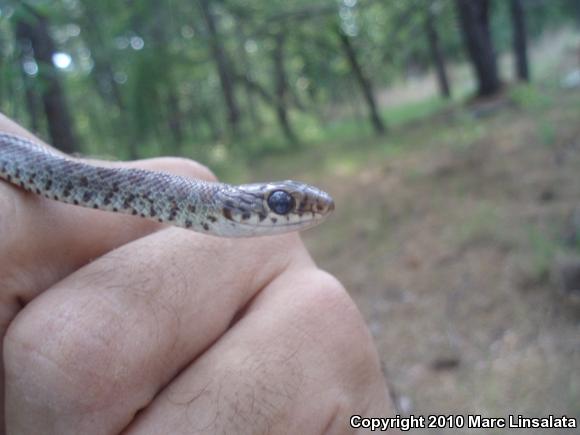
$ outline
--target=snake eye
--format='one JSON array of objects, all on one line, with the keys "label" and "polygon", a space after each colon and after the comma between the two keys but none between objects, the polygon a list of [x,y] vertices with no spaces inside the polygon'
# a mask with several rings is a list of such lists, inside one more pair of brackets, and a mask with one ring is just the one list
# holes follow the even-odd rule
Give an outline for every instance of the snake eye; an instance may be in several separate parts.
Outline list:
[{"label": "snake eye", "polygon": [[281,190],[276,190],[270,194],[268,198],[267,203],[271,210],[277,214],[281,215],[285,215],[294,209],[295,204],[295,200],[288,192]]}]

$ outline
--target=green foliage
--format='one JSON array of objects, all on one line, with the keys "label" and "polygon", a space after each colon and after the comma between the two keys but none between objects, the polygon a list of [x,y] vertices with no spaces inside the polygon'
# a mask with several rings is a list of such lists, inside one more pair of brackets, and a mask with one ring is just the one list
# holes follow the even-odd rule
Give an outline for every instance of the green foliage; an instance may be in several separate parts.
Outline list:
[{"label": "green foliage", "polygon": [[[123,157],[161,153],[181,153],[213,161],[214,143],[226,148],[228,156],[239,157],[283,152],[297,147],[282,135],[276,110],[281,104],[286,108],[291,126],[302,143],[313,144],[372,134],[361,93],[337,37],[337,28],[349,35],[365,74],[374,86],[375,93],[407,77],[423,74],[431,68],[432,61],[425,35],[426,7],[432,8],[443,52],[448,60],[456,62],[464,59],[453,0],[395,0],[386,2],[373,0],[312,1],[304,0],[231,0],[209,1],[219,41],[224,51],[240,114],[240,135],[233,141],[229,139],[226,110],[210,36],[200,8],[200,0],[164,2],[160,0],[29,0],[0,5],[0,109],[30,127],[30,95],[43,91],[43,84],[33,69],[23,73],[22,65],[35,59],[28,59],[15,39],[16,22],[32,8],[45,14],[58,51],[70,55],[72,62],[60,74],[82,142],[90,153]],[[531,37],[539,36],[544,29],[568,22],[576,9],[570,0],[532,2],[527,7]],[[420,103],[385,109],[381,113],[390,126],[411,122],[441,108],[444,102],[433,98]],[[500,51],[509,50],[510,30],[507,2],[495,2],[493,31]],[[540,109],[544,101],[532,88],[521,87],[512,91],[512,99],[526,109]],[[282,97],[278,96],[279,83],[275,73],[276,36],[285,34],[283,60],[287,89]],[[479,130],[472,119],[464,135],[477,136]],[[45,121],[38,123],[40,136],[47,136]]]},{"label": "green foliage", "polygon": [[555,256],[558,251],[561,250],[561,246],[556,241],[556,240],[548,236],[542,231],[534,227],[530,227],[528,232],[529,242],[531,250],[531,266],[533,275],[538,278],[546,277],[549,273],[551,267]]},{"label": "green foliage", "polygon": [[429,98],[424,100],[410,103],[387,109],[384,112],[386,119],[389,119],[390,123],[396,125],[403,124],[427,117],[439,111],[444,107],[448,107],[450,103],[445,101],[440,98]]},{"label": "green foliage", "polygon": [[520,84],[509,89],[509,97],[520,109],[532,112],[537,115],[536,131],[539,138],[540,143],[547,146],[552,146],[555,141],[557,133],[556,127],[551,120],[542,115],[554,104],[552,100],[547,93],[537,86],[526,84]]},{"label": "green foliage", "polygon": [[526,110],[539,110],[547,108],[551,103],[551,99],[536,86],[528,84],[518,84],[517,86],[513,86],[509,91],[509,98],[519,107]]},{"label": "green foliage", "polygon": [[538,133],[540,137],[542,144],[549,146],[553,145],[556,137],[556,129],[554,125],[550,121],[542,119],[538,125]]},{"label": "green foliage", "polygon": [[549,274],[554,263],[554,260],[558,254],[577,255],[580,253],[580,243],[577,241],[571,245],[563,241],[560,236],[552,231],[537,227],[537,226],[530,225],[526,227],[527,237],[527,243],[526,250],[529,254],[527,259],[528,267],[530,276],[535,279],[545,279]]}]

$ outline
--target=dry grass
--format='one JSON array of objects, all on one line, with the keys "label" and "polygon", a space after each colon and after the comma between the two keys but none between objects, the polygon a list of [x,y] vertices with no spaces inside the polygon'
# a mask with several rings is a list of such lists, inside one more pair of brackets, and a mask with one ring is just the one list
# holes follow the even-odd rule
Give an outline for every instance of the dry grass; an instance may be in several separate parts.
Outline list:
[{"label": "dry grass", "polygon": [[[319,159],[336,163],[318,181],[329,188],[337,200],[337,214],[331,222],[307,234],[307,242],[321,266],[339,277],[350,291],[373,332],[391,388],[403,411],[417,414],[474,413],[503,418],[512,413],[528,416],[580,415],[580,307],[558,293],[548,274],[555,253],[576,248],[564,237],[570,233],[571,217],[580,201],[580,92],[524,89],[505,94],[484,118],[474,119],[463,107],[392,134],[403,152],[388,152],[390,144],[350,145],[346,157],[358,145],[364,152],[350,166],[329,157]],[[523,102],[518,92],[533,94]],[[480,113],[476,104],[467,111]]]}]

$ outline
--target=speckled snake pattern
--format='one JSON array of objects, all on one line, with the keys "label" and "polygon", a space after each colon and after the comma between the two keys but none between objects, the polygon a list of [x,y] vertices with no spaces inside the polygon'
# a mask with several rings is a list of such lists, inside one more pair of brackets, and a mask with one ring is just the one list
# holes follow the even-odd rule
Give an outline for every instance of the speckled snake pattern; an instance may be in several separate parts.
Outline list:
[{"label": "speckled snake pattern", "polygon": [[88,161],[67,156],[26,138],[0,132],[0,178],[27,191],[64,203],[101,210],[134,215],[212,235],[230,237],[248,237],[277,234],[304,229],[318,224],[334,210],[334,202],[328,194],[315,187],[294,181],[269,182],[239,185],[203,181],[174,175],[168,173],[116,166],[99,166]]}]

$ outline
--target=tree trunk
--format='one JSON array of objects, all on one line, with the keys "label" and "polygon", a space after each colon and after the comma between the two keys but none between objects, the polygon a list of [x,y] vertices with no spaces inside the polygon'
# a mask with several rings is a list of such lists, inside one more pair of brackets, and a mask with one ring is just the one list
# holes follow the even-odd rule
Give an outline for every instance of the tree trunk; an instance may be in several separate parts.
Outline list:
[{"label": "tree trunk", "polygon": [[292,129],[288,119],[287,104],[288,91],[287,86],[287,79],[284,64],[284,47],[286,38],[284,32],[279,32],[275,37],[275,47],[273,53],[275,84],[276,106],[276,110],[278,121],[284,134],[290,143],[297,144],[298,142],[297,137]]},{"label": "tree trunk", "polygon": [[[83,0],[82,5],[84,11],[82,23],[84,38],[91,48],[91,55],[94,62],[94,71],[90,75],[93,79],[96,90],[105,103],[111,104],[115,107],[119,114],[119,118],[115,121],[115,127],[116,133],[125,138],[127,142],[127,154],[130,159],[137,159],[139,155],[138,148],[139,142],[133,133],[134,128],[130,128],[131,125],[130,116],[128,116],[127,105],[121,88],[115,79],[113,60],[107,50],[107,39],[103,33],[102,23],[103,19],[95,5],[91,0]],[[119,138],[118,146],[121,147],[123,139]]]},{"label": "tree trunk", "polygon": [[160,77],[161,83],[159,83],[160,87],[165,90],[164,94],[164,102],[166,109],[166,125],[172,138],[174,143],[172,149],[172,153],[180,153],[182,144],[184,140],[184,135],[183,118],[180,105],[179,93],[176,87],[177,81],[173,79],[172,74],[174,70],[172,63],[172,58],[168,49],[170,45],[170,37],[168,34],[172,29],[170,24],[172,21],[167,15],[169,12],[164,2],[160,0],[153,0],[153,9],[156,14],[156,19],[153,24],[151,31],[151,35],[154,43],[153,47],[159,62],[164,66],[163,70],[164,74]]},{"label": "tree trunk", "polygon": [[439,89],[441,96],[445,98],[451,98],[451,92],[442,51],[440,46],[439,37],[435,24],[435,17],[431,5],[428,5],[426,9],[425,22],[425,31],[432,59],[435,66]]},{"label": "tree trunk", "polygon": [[35,86],[33,77],[32,77],[25,71],[23,66],[29,61],[33,61],[34,55],[32,48],[29,44],[20,44],[18,52],[18,57],[20,74],[22,78],[22,82],[25,92],[25,97],[26,109],[29,119],[28,128],[32,131],[38,134],[41,128],[41,98]]},{"label": "tree trunk", "polygon": [[227,119],[232,135],[234,139],[239,137],[239,131],[240,113],[235,95],[233,83],[233,76],[226,55],[225,50],[220,40],[215,21],[211,9],[210,0],[198,0],[199,2],[208,33],[210,48],[217,69],[228,114]]},{"label": "tree trunk", "polygon": [[180,102],[175,89],[170,85],[166,99],[168,122],[168,126],[174,142],[174,150],[180,153],[181,151],[181,147],[184,141],[184,132],[182,120],[182,112],[180,106]]},{"label": "tree trunk", "polygon": [[575,19],[576,26],[579,30],[580,28],[580,2],[577,0],[567,0],[566,4],[569,8]]},{"label": "tree trunk", "polygon": [[29,123],[28,127],[35,133],[39,133],[41,128],[41,115],[40,111],[41,105],[41,98],[34,85],[34,79],[26,73],[22,67],[27,60],[33,60],[33,53],[31,47],[26,48],[22,46],[19,51],[20,72],[22,77],[22,82],[25,89],[25,97],[26,107],[29,117]]},{"label": "tree trunk", "polygon": [[54,43],[48,31],[48,23],[46,17],[31,8],[27,7],[28,12],[27,17],[18,19],[16,25],[16,36],[22,46],[29,45],[32,49],[39,69],[37,78],[41,83],[41,96],[47,122],[52,145],[67,153],[75,152],[79,150],[77,138],[74,132],[73,123],[66,100],[63,88],[61,84],[58,72],[52,62],[52,57],[56,51]]},{"label": "tree trunk", "polygon": [[221,136],[222,136],[222,132],[219,124],[214,117],[214,111],[209,107],[203,107],[203,105],[200,109],[200,113],[201,117],[205,120],[210,132],[210,137],[213,142],[218,142]]},{"label": "tree trunk", "polygon": [[510,7],[512,24],[513,38],[513,51],[515,62],[517,78],[521,81],[529,82],[530,79],[529,74],[527,51],[525,16],[522,1],[520,0],[510,0]]},{"label": "tree trunk", "polygon": [[254,81],[245,75],[238,75],[236,78],[237,81],[240,82],[250,91],[261,98],[263,102],[274,107],[275,105],[274,97],[261,85],[258,82]]},{"label": "tree trunk", "polygon": [[103,17],[98,16],[98,11],[93,7],[93,3],[89,0],[85,0],[81,3],[84,10],[82,25],[83,25],[83,37],[91,48],[91,56],[94,62],[94,73],[90,74],[94,79],[97,91],[102,98],[106,101],[113,102],[122,113],[125,109],[125,105],[118,84],[114,79],[114,71],[110,57],[106,51],[106,45],[100,23]]},{"label": "tree trunk", "polygon": [[[245,44],[247,40],[242,25],[238,19],[236,22],[236,31],[238,42],[238,50],[243,69],[243,73],[251,82],[252,78],[251,64],[248,57]],[[257,112],[257,102],[251,88],[247,84],[248,82],[244,81],[244,88],[247,101],[247,108],[255,133],[260,132],[263,128],[263,123]]]},{"label": "tree trunk", "polygon": [[31,82],[30,78],[24,76],[24,80],[26,103],[26,107],[29,115],[29,119],[30,123],[29,126],[32,131],[38,133],[40,130],[40,100],[39,96]]},{"label": "tree trunk", "polygon": [[386,128],[378,112],[371,81],[366,76],[363,71],[358,60],[355,49],[354,49],[348,36],[339,28],[337,28],[337,33],[341,43],[341,45],[351,67],[353,74],[357,81],[362,91],[369,110],[370,119],[374,129],[377,134],[381,135],[386,132]]},{"label": "tree trunk", "polygon": [[491,38],[489,15],[489,0],[456,0],[457,11],[463,36],[464,43],[468,53],[478,81],[478,92],[479,96],[487,96],[495,94],[501,87],[494,48]]}]

